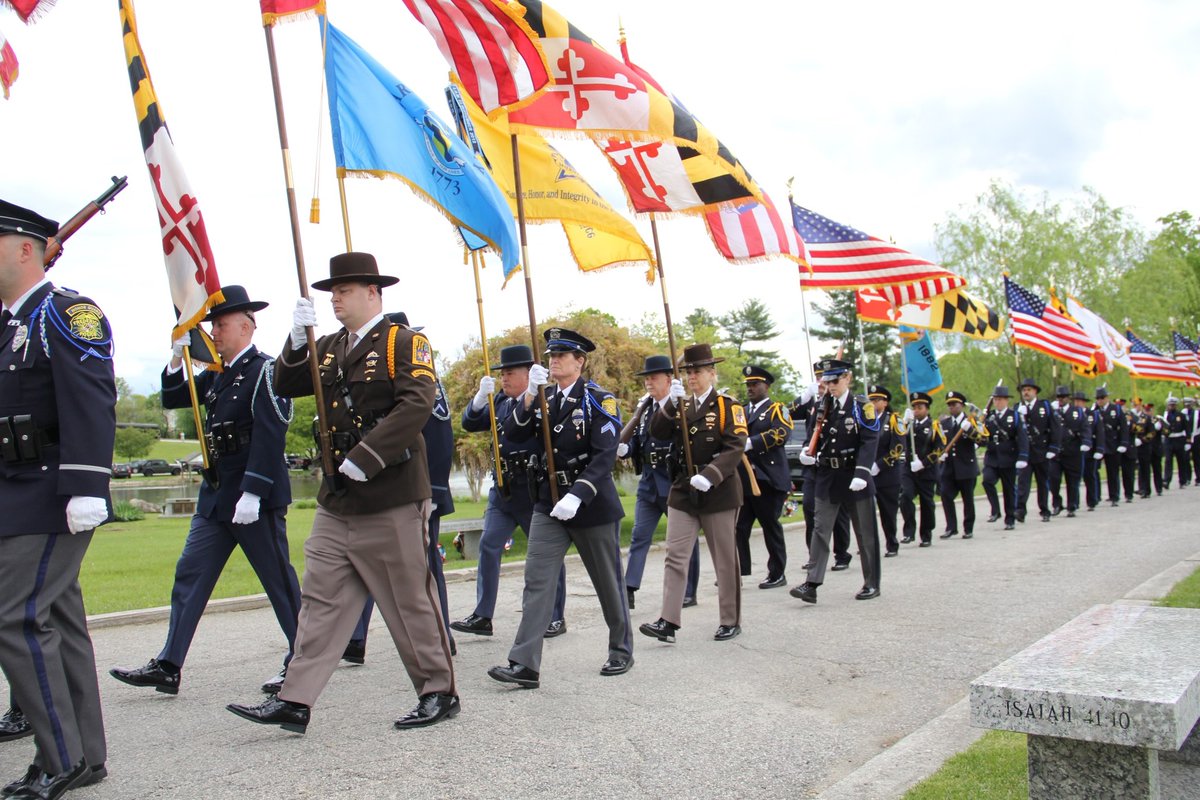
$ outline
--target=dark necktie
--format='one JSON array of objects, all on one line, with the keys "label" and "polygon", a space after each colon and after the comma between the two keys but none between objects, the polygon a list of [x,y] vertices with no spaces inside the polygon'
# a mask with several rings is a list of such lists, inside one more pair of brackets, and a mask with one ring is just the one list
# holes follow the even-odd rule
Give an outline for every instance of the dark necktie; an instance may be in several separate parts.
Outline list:
[{"label": "dark necktie", "polygon": [[0,311],[0,326],[6,326],[12,318],[12,314],[9,310],[5,309],[2,311]]}]

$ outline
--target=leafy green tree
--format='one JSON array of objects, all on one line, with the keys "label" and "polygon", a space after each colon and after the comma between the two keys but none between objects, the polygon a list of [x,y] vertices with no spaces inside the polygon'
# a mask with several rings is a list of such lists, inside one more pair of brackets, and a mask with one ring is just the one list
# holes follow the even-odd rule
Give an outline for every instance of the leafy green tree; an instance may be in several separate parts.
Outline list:
[{"label": "leafy green tree", "polygon": [[776,360],[779,354],[775,351],[751,350],[747,348],[748,343],[753,342],[765,343],[780,335],[767,307],[760,301],[754,298],[747,300],[741,307],[717,318],[724,332],[724,342],[733,347],[736,355],[756,358],[760,360]]},{"label": "leafy green tree", "polygon": [[[843,358],[856,364],[855,377],[863,383],[854,390],[861,391],[867,383],[880,383],[888,387],[896,398],[900,396],[900,372],[899,339],[896,327],[863,322],[858,318],[855,291],[836,291],[828,293],[827,301],[818,304],[816,309],[824,323],[824,328],[810,328],[811,336],[830,341],[842,342]],[[866,356],[864,361],[863,350],[864,343]],[[860,344],[860,325],[862,335]]]},{"label": "leafy green tree", "polygon": [[293,403],[293,416],[292,421],[288,428],[285,439],[285,453],[304,454],[315,461],[317,457],[316,447],[312,433],[313,426],[316,415],[316,402],[313,396],[294,398]]},{"label": "leafy green tree", "polygon": [[151,430],[132,428],[118,428],[115,435],[114,446],[114,453],[123,460],[131,460],[143,458],[149,454],[152,447],[158,438],[156,433]]}]

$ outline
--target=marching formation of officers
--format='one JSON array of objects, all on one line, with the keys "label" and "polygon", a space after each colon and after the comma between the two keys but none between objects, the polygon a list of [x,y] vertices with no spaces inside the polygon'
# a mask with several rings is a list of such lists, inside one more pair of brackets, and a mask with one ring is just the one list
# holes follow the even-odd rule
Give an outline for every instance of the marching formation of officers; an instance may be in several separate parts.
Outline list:
[{"label": "marching formation of officers", "polygon": [[[624,425],[614,395],[586,377],[597,346],[577,331],[554,327],[544,332],[546,368],[526,345],[507,347],[463,413],[464,430],[497,429],[499,457],[484,519],[475,609],[465,619],[450,621],[437,538],[439,517],[454,510],[447,479],[453,444],[449,405],[437,375],[431,343],[400,314],[384,314],[383,289],[395,283],[366,252],[331,258],[330,277],[312,285],[329,293],[340,330],[317,338],[315,309],[306,297],[296,302],[291,333],[277,359],[255,348],[256,313],[268,305],[229,285],[206,316],[223,370],[193,376],[187,361],[190,336],[177,340],[162,379],[164,405],[186,407],[194,390],[207,409],[204,431],[212,458],[175,576],[167,642],[144,666],[109,670],[125,684],[177,695],[187,652],[231,550],[241,546],[268,594],[282,633],[282,670],[262,685],[265,702],[227,706],[240,718],[304,734],[314,706],[340,660],[364,663],[367,621],[377,605],[419,701],[393,724],[400,730],[432,725],[460,713],[452,633],[492,636],[502,546],[519,526],[528,538],[521,618],[505,663],[487,671],[497,681],[531,689],[540,686],[543,642],[566,632],[564,556],[574,544],[596,592],[608,631],[601,676],[620,676],[633,668],[633,610],[653,534],[664,513],[667,521],[663,590],[657,618],[638,627],[643,636],[674,644],[687,607],[696,605],[701,530],[717,576],[719,643],[742,634],[742,578],[751,574],[750,530],[758,522],[768,555],[760,590],[785,587],[788,555],[780,518],[791,490],[802,487],[808,559],[792,596],[814,604],[827,572],[848,569],[853,530],[863,578],[860,601],[881,596],[881,559],[898,555],[902,543],[932,546],[937,494],[947,523],[940,538],[973,537],[979,448],[990,517],[1009,530],[1024,522],[1033,488],[1042,521],[1103,502],[1102,466],[1111,505],[1163,492],[1177,473],[1180,487],[1200,475],[1200,417],[1193,401],[1169,398],[1162,417],[1148,404],[1111,402],[1103,387],[1089,398],[1059,386],[1053,403],[1040,398],[1041,386],[1025,379],[1015,404],[1007,387],[997,386],[983,411],[952,390],[943,416],[934,419],[930,395],[914,392],[900,414],[887,387],[875,385],[855,396],[852,362],[828,358],[813,365],[816,380],[788,407],[769,398],[774,375],[757,365],[743,367],[745,403],[717,388],[716,358],[707,343],[685,347],[678,365],[662,354],[645,359],[645,393]],[[11,708],[0,720],[0,742],[33,735],[36,752],[27,772],[0,789],[5,797],[49,799],[107,778],[106,749],[94,658],[77,575],[95,529],[112,518],[108,487],[117,401],[108,321],[91,300],[52,285],[44,274],[44,250],[59,226],[31,211],[0,200],[0,503],[0,663],[10,688]],[[290,566],[285,518],[290,496],[282,452],[294,397],[320,395],[330,432],[320,442],[326,472],[300,581]],[[619,534],[623,512],[612,474],[619,459],[629,459],[639,476],[631,548],[623,566]],[[803,423],[802,486],[793,488],[785,446]]]}]

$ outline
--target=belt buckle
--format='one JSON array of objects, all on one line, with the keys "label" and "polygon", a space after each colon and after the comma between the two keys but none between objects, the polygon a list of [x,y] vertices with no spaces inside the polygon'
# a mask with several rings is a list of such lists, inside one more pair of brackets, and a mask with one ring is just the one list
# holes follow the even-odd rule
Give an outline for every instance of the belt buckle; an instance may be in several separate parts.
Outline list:
[{"label": "belt buckle", "polygon": [[841,460],[837,457],[829,457],[829,466],[833,469],[839,469],[841,465]]},{"label": "belt buckle", "polygon": [[565,471],[559,470],[561,471],[556,471],[556,479],[559,486],[565,487],[570,486],[570,482]]}]

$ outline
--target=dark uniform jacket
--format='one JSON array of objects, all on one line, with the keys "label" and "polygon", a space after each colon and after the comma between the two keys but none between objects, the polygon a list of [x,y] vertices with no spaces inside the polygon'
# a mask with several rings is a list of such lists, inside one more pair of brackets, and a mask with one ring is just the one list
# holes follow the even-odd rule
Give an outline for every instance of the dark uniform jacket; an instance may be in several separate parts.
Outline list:
[{"label": "dark uniform jacket", "polygon": [[1093,428],[1089,411],[1072,405],[1065,407],[1061,407],[1058,411],[1061,430],[1061,451],[1064,458],[1064,464],[1073,464],[1075,469],[1079,468],[1079,457],[1081,445],[1086,445],[1090,448],[1093,443]]},{"label": "dark uniform jacket", "polygon": [[1165,424],[1164,436],[1168,439],[1190,444],[1191,424],[1184,410],[1167,410],[1163,417]]},{"label": "dark uniform jacket", "polygon": [[1045,462],[1048,451],[1057,454],[1061,451],[1061,438],[1060,419],[1048,400],[1036,399],[1031,407],[1027,406],[1022,402],[1018,410],[1021,415],[1029,442],[1028,463],[1035,464]]},{"label": "dark uniform jacket", "polygon": [[[833,503],[841,503],[874,496],[874,482],[869,470],[875,461],[881,421],[876,418],[873,404],[856,399],[850,392],[846,392],[841,399],[829,397],[829,411],[822,422],[818,439],[815,490],[817,499]],[[854,478],[864,478],[867,487],[859,492],[850,492],[849,485]]]},{"label": "dark uniform jacket", "polygon": [[[555,474],[541,477],[534,509],[547,515],[553,508],[549,485],[550,479],[557,482],[559,499],[568,492],[580,498],[582,505],[572,519],[563,523],[569,527],[591,527],[613,522],[625,516],[612,477],[621,425],[614,395],[582,377],[563,394],[557,386],[545,387],[554,453]],[[514,441],[526,441],[543,436],[540,402],[534,402],[527,411],[521,400],[505,423],[505,434]]]},{"label": "dark uniform jacket", "polygon": [[1109,402],[1102,408],[1097,407],[1096,411],[1101,419],[1105,433],[1106,452],[1110,454],[1116,454],[1118,447],[1123,446],[1128,449],[1131,445],[1129,426],[1126,415],[1121,407],[1115,403]]},{"label": "dark uniform jacket", "polygon": [[743,503],[742,483],[737,474],[747,434],[747,423],[744,408],[734,400],[712,388],[702,403],[696,404],[692,396],[685,398],[692,459],[696,472],[710,481],[713,487],[704,493],[697,493],[692,489],[683,456],[683,441],[677,406],[669,402],[655,414],[651,422],[651,434],[658,438],[673,439],[675,457],[680,467],[669,496],[668,505],[694,515],[740,508]]},{"label": "dark uniform jacket", "polygon": [[[206,518],[231,523],[237,501],[244,491],[260,496],[262,510],[287,507],[292,499],[284,455],[286,431],[292,417],[291,401],[274,396],[272,359],[251,346],[244,354],[220,373],[206,371],[196,376],[197,398],[206,405],[206,433],[212,433],[219,487],[215,489],[206,482],[202,483],[196,513]],[[191,408],[190,393],[182,367],[171,375],[165,368],[161,377],[163,408]]]},{"label": "dark uniform jacket", "polygon": [[953,440],[960,428],[960,421],[966,418],[965,411],[956,418],[946,415],[939,420],[939,425],[945,432],[947,439],[947,446],[944,452],[945,458],[941,470],[943,475],[952,480],[966,480],[980,475],[976,456],[977,445],[986,442],[987,434],[986,427],[982,431],[977,424],[972,424],[957,440],[953,446],[949,446],[949,441]]},{"label": "dark uniform jacket", "polygon": [[[348,458],[369,477],[365,482],[343,479],[344,492],[336,494],[323,484],[317,502],[331,513],[342,515],[373,513],[432,498],[424,438],[421,432],[430,419],[438,384],[429,339],[385,318],[369,331],[349,354],[344,353],[348,332],[344,329],[320,338],[316,345],[325,408],[334,444],[334,458],[337,463]],[[275,368],[276,393],[287,398],[314,394],[305,346],[294,350],[289,338]]]},{"label": "dark uniform jacket", "polygon": [[1092,448],[1092,456],[1096,453],[1104,454],[1110,452],[1116,453],[1116,444],[1110,444],[1106,433],[1106,429],[1101,410],[1093,404],[1087,411],[1090,421],[1093,439]]},{"label": "dark uniform jacket", "polygon": [[874,477],[875,488],[886,488],[900,485],[903,474],[907,467],[906,450],[906,437],[907,429],[897,414],[888,408],[883,416],[877,445],[875,462],[878,472]]},{"label": "dark uniform jacket", "polygon": [[[792,484],[784,446],[793,427],[792,421],[783,404],[769,399],[762,400],[752,413],[748,413],[748,437],[753,445],[747,454],[760,486],[769,487],[781,492],[790,492]],[[748,478],[742,477],[745,482],[744,490],[748,489]],[[744,463],[740,469],[745,470]]]},{"label": "dark uniform jacket", "polygon": [[0,443],[3,457],[0,466],[0,537],[34,534],[67,533],[65,506],[73,495],[108,499],[115,428],[116,387],[111,357],[111,331],[102,311],[89,299],[47,283],[37,289],[15,312],[9,325],[0,326],[0,420]]},{"label": "dark uniform jacket", "polygon": [[428,468],[431,485],[432,501],[437,507],[431,512],[431,516],[436,517],[450,515],[454,510],[453,497],[449,487],[449,480],[454,450],[454,439],[448,400],[440,380],[437,380],[435,402],[430,416],[422,431],[427,453]]},{"label": "dark uniform jacket", "polygon": [[987,415],[985,425],[988,433],[984,458],[984,465],[1005,469],[1015,467],[1017,461],[1028,462],[1030,449],[1028,433],[1020,414],[1010,405],[1003,412],[993,408]]},{"label": "dark uniform jacket", "polygon": [[[515,442],[508,434],[512,429],[509,420],[515,408],[522,403],[521,397],[513,398],[501,393],[494,400],[498,439],[501,459],[500,468],[503,474],[503,488],[497,487],[501,500],[507,510],[513,502],[526,508],[533,503],[529,495],[529,464],[531,456],[540,456],[543,451],[541,435]],[[487,405],[476,411],[469,401],[462,415],[462,426],[465,431],[474,432],[490,431],[491,423]]]},{"label": "dark uniform jacket", "polygon": [[908,467],[913,480],[934,482],[938,479],[939,464],[938,460],[944,450],[947,439],[938,421],[931,416],[921,419],[914,418],[909,425],[912,434],[906,438],[906,445],[913,451],[907,454],[906,461],[911,462],[915,456],[925,467],[917,472],[912,472],[910,463]]},{"label": "dark uniform jacket", "polygon": [[671,446],[671,440],[657,438],[650,434],[650,426],[658,403],[652,398],[647,398],[634,412],[639,415],[629,442],[629,458],[632,460],[635,472],[641,476],[638,484],[637,497],[652,503],[670,496],[671,480],[667,459]]},{"label": "dark uniform jacket", "polygon": [[1154,418],[1142,410],[1135,410],[1130,413],[1129,428],[1132,439],[1142,441],[1134,441],[1134,446],[1141,447],[1150,444],[1157,436],[1158,432],[1154,427]]}]

